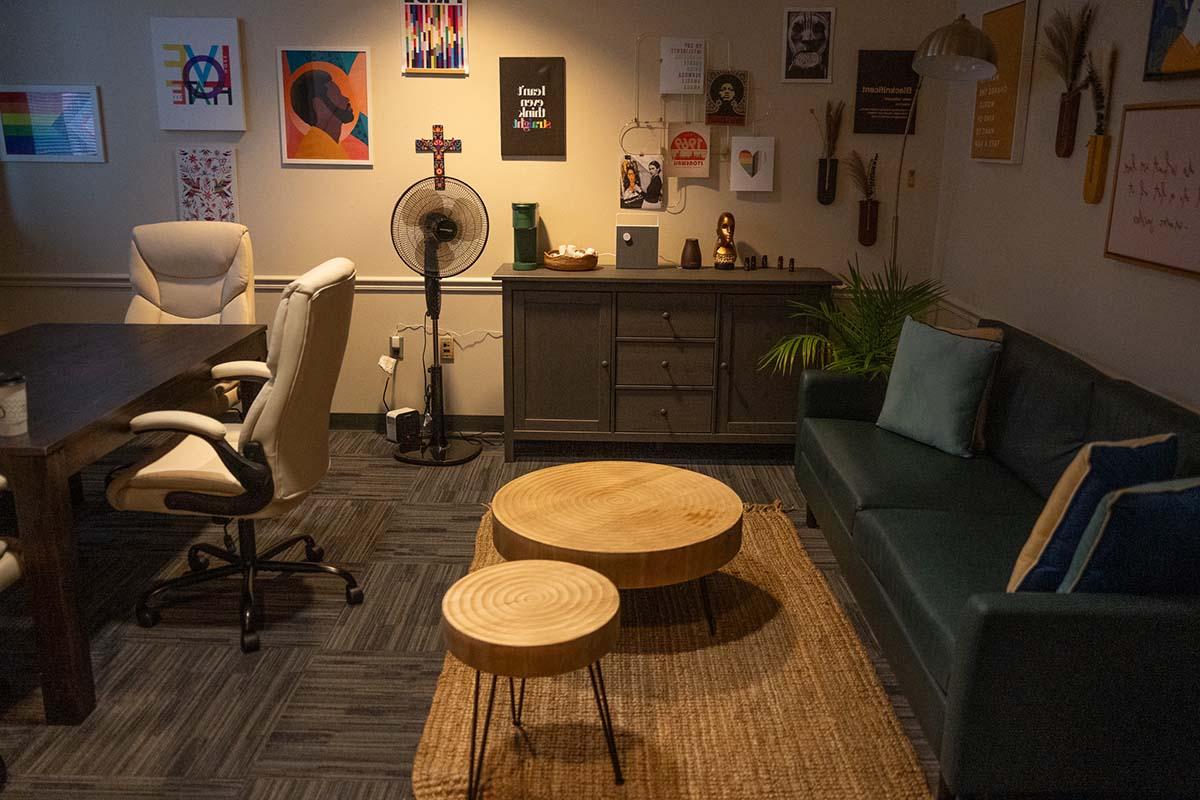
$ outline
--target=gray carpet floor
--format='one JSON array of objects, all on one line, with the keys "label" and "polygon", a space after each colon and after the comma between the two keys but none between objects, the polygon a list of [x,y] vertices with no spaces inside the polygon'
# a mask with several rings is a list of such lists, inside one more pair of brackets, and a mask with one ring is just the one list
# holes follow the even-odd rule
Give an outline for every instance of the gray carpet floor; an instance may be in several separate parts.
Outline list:
[{"label": "gray carpet floor", "polygon": [[[155,629],[138,628],[131,611],[136,597],[152,580],[185,572],[187,546],[201,540],[221,544],[222,527],[206,520],[112,512],[103,501],[103,480],[108,471],[138,454],[132,448],[115,454],[84,472],[85,500],[76,517],[97,691],[97,707],[81,726],[43,725],[32,634],[22,586],[0,597],[0,748],[10,772],[3,798],[250,800],[402,800],[410,797],[409,772],[443,658],[438,628],[441,595],[466,571],[483,506],[500,486],[519,475],[553,464],[598,457],[652,460],[693,469],[726,482],[748,503],[783,501],[804,545],[852,619],[932,785],[936,785],[937,761],[842,578],[820,531],[804,527],[804,504],[784,451],[638,448],[561,446],[505,463],[501,447],[488,446],[480,458],[461,467],[438,469],[399,464],[379,434],[335,430],[331,471],[318,490],[287,517],[259,525],[259,549],[294,532],[310,533],[324,546],[327,560],[353,570],[365,590],[365,604],[347,609],[338,579],[283,577],[262,580],[265,618],[261,652],[243,656],[238,647],[238,580],[221,581],[175,596]],[[10,502],[0,512],[0,534],[13,528]],[[284,557],[303,557],[300,548]]]}]

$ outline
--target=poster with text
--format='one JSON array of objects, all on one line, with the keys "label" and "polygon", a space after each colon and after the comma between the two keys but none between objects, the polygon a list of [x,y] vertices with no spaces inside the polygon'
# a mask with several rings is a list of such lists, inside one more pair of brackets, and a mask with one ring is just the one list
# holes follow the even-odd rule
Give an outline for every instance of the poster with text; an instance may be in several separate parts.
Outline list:
[{"label": "poster with text", "polygon": [[702,94],[704,90],[705,41],[701,38],[662,37],[660,41],[660,94],[686,94],[695,95]]},{"label": "poster with text", "polygon": [[165,130],[245,130],[244,94],[238,22],[237,18],[221,18],[151,17],[152,64],[160,127]]},{"label": "poster with text", "polygon": [[663,177],[663,156],[657,152],[650,154],[626,154],[621,157],[620,198],[620,207],[624,209],[634,209],[660,211],[666,209],[666,187]]},{"label": "poster with text", "polygon": [[[903,134],[909,113],[916,96],[918,76],[912,68],[914,51],[898,50],[860,50],[858,56],[858,69],[855,104],[854,133],[887,134]],[[916,115],[914,111],[909,133],[916,133]]]},{"label": "poster with text", "polygon": [[368,166],[372,164],[370,122],[369,48],[339,49],[316,47],[279,48],[277,61],[280,108],[281,146],[284,164],[307,164],[333,166]]},{"label": "poster with text", "polygon": [[828,83],[832,81],[831,73],[835,12],[835,8],[786,8],[784,21],[782,81],[789,83]]},{"label": "poster with text", "polygon": [[501,157],[566,157],[565,57],[502,57],[499,64]]},{"label": "poster with text", "polygon": [[178,220],[194,220],[236,222],[238,218],[238,209],[236,183],[236,152],[233,147],[222,145],[179,147],[175,152]]},{"label": "poster with text", "polygon": [[668,148],[666,174],[671,177],[684,178],[708,178],[710,173],[711,131],[710,126],[693,123],[671,123],[668,127]]},{"label": "poster with text", "polygon": [[725,125],[738,126],[745,125],[749,119],[750,100],[749,73],[743,70],[706,70],[707,91],[705,102],[705,122],[710,125]]},{"label": "poster with text", "polygon": [[1021,0],[1014,3],[1005,3],[983,14],[981,27],[994,44],[997,56],[997,72],[996,77],[977,83],[970,154],[972,159],[1019,165],[1022,159],[1033,64],[1033,53],[1037,32],[1038,0]]},{"label": "poster with text", "polygon": [[730,191],[769,192],[774,190],[774,159],[775,141],[773,137],[755,137],[735,136],[730,139]]}]

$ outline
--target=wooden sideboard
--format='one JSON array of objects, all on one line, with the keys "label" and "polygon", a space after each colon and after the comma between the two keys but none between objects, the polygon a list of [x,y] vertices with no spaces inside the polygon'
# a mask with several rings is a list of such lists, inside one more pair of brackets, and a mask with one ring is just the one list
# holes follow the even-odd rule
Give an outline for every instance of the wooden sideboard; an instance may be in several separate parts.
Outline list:
[{"label": "wooden sideboard", "polygon": [[820,269],[729,271],[668,268],[633,270],[605,267],[589,272],[515,271],[507,263],[493,275],[503,288],[505,435],[506,458],[511,460],[517,441],[548,441],[788,443],[794,439],[798,370],[785,377],[758,369],[758,358],[785,333],[802,330],[805,322],[789,317],[795,310],[787,301],[815,303],[828,298],[838,278]]}]

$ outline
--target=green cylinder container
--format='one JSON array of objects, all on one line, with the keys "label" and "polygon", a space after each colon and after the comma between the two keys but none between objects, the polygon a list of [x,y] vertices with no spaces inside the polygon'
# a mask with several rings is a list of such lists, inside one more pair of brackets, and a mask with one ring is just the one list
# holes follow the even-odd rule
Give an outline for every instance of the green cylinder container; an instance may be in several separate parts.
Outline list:
[{"label": "green cylinder container", "polygon": [[539,264],[537,241],[538,216],[537,203],[513,203],[514,252],[513,269],[518,270],[532,270],[537,268]]}]

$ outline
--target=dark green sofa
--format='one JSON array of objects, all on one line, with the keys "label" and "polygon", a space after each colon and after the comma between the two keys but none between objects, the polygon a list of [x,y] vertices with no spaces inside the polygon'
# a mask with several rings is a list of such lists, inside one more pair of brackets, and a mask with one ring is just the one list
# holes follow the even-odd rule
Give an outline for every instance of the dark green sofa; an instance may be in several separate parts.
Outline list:
[{"label": "dark green sofa", "polygon": [[1058,476],[1082,444],[1172,431],[1180,434],[1180,475],[1200,475],[1200,417],[1136,386],[1106,376],[1061,350],[1004,323],[983,321],[1006,330],[986,420],[987,455],[963,460],[875,427],[885,388],[856,377],[807,370],[801,379],[795,470],[813,520],[822,530],[941,762],[943,795],[1196,796],[1200,793],[1200,598],[1005,593],[1014,562]]}]

